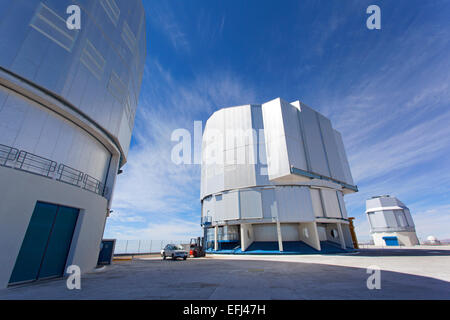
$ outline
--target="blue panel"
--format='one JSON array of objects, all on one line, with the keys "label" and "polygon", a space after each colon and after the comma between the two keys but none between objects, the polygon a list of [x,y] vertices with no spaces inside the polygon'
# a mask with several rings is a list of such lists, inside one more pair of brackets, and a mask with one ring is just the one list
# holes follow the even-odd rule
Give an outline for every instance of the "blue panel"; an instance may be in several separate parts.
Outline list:
[{"label": "blue panel", "polygon": [[384,239],[385,241],[386,246],[399,246],[398,238],[396,237],[383,237],[383,241]]},{"label": "blue panel", "polygon": [[69,251],[74,231],[78,216],[79,210],[77,209],[60,206],[56,218],[50,237],[45,255],[38,278],[58,277],[63,276],[67,258]]},{"label": "blue panel", "polygon": [[13,271],[10,279],[10,283],[14,283],[34,280],[37,279],[42,260],[56,215],[57,211],[57,206],[38,202],[35,208],[32,216],[24,239]]},{"label": "blue panel", "polygon": [[112,257],[114,252],[113,253],[114,247],[114,240],[102,240],[102,247],[100,252],[98,261],[98,265],[107,265],[111,264]]}]

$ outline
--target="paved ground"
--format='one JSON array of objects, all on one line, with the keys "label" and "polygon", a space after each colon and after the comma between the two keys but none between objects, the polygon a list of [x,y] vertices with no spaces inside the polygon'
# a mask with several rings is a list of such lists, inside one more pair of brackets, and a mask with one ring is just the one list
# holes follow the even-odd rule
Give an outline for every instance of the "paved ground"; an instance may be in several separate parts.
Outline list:
[{"label": "paved ground", "polygon": [[[82,279],[82,290],[68,291],[64,280],[56,280],[30,285],[0,290],[0,299],[450,299],[450,247],[445,249],[439,248],[405,249],[366,249],[357,254],[345,255],[264,256],[222,256],[174,261],[163,261],[159,258],[142,258],[138,260],[116,262],[102,271],[84,275]],[[381,268],[381,290],[368,290],[366,284],[368,275],[365,268],[374,264]]]}]

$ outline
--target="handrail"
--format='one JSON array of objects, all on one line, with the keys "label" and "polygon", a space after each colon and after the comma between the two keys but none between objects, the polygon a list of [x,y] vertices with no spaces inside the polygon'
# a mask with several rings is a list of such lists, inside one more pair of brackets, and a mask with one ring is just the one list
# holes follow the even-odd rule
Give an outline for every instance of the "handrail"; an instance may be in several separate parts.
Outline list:
[{"label": "handrail", "polygon": [[80,186],[81,181],[82,182],[84,174],[80,171],[70,167],[63,164],[60,164],[58,167],[57,174],[60,176],[56,179],[59,181],[62,181],[76,186]]},{"label": "handrail", "polygon": [[85,174],[83,178],[83,189],[85,189],[98,194],[101,195],[103,194],[103,189],[104,187],[102,182],[97,179],[94,178],[87,174]]},{"label": "handrail", "polygon": [[21,149],[17,158],[15,168],[21,170],[32,172],[43,176],[50,177],[52,173],[56,171],[57,164],[56,162],[27,152]]},{"label": "handrail", "polygon": [[46,158],[30,153],[26,151],[17,149],[6,145],[0,144],[0,166],[12,168],[23,171],[32,173],[80,187],[88,191],[93,192],[101,196],[105,197],[109,190],[101,181],[93,177],[78,170],[65,165]]},{"label": "handrail", "polygon": [[0,144],[0,165],[3,166],[7,166],[8,161],[15,161],[19,152],[19,150],[15,148],[10,147],[2,144]]}]

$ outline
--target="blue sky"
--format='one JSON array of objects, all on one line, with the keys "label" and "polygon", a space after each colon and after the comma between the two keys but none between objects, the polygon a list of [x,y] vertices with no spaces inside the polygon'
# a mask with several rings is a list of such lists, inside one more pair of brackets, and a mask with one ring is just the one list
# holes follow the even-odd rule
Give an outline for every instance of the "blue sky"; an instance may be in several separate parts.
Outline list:
[{"label": "blue sky", "polygon": [[[200,169],[198,165],[174,165],[169,156],[175,143],[170,140],[172,131],[183,127],[193,132],[194,121],[205,121],[214,111],[227,106],[266,102],[277,97],[290,101],[299,99],[330,118],[334,127],[342,133],[353,176],[361,192],[344,197],[349,215],[356,217],[357,234],[361,241],[369,240],[368,224],[364,215],[366,199],[374,195],[389,194],[396,196],[410,207],[420,239],[432,235],[442,238],[450,238],[450,12],[450,1],[323,0],[299,1],[230,0],[226,1],[194,0],[144,0],[147,19],[147,61],[130,153],[123,173],[118,177],[113,204],[114,212],[107,222],[105,237],[125,239],[183,240],[200,235]],[[366,9],[371,3],[381,7],[381,30],[368,30],[366,26]]]}]

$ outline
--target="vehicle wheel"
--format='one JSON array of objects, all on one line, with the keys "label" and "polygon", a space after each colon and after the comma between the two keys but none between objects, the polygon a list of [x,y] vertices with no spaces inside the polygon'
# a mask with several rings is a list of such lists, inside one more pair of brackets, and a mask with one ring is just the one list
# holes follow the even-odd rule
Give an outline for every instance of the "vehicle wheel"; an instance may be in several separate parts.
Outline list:
[{"label": "vehicle wheel", "polygon": [[166,260],[166,256],[167,255],[163,254],[163,260]]},{"label": "vehicle wheel", "polygon": [[186,260],[187,259],[186,255],[184,258],[183,256],[183,260]]},{"label": "vehicle wheel", "polygon": [[176,260],[176,256],[175,258],[174,254],[172,254],[172,260]]}]

